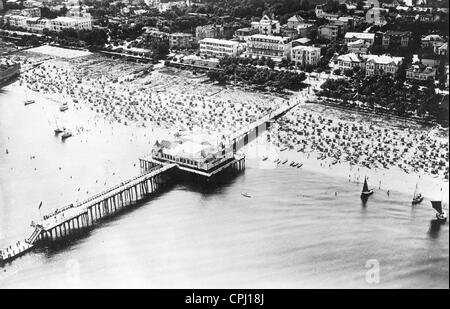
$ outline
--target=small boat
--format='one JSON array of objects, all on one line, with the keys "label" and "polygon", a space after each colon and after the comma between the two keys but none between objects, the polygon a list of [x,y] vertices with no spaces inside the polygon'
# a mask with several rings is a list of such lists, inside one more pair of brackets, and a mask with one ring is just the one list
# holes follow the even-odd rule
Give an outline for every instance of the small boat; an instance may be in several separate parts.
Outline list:
[{"label": "small boat", "polygon": [[29,99],[28,97],[28,93],[26,90],[25,95],[25,99],[24,104],[25,106],[28,105],[35,103],[35,100],[33,99]]},{"label": "small boat", "polygon": [[437,220],[442,221],[440,222],[445,222],[447,219],[447,213],[443,210],[442,206],[442,202],[440,201],[431,201],[432,207],[432,208],[436,210],[436,216]]},{"label": "small boat", "polygon": [[281,163],[281,164],[285,164],[289,161],[287,159],[282,162]]},{"label": "small boat", "polygon": [[57,120],[55,116],[55,127],[54,131],[56,135],[57,134],[61,133],[65,131],[65,128],[59,124],[58,120]]},{"label": "small boat", "polygon": [[262,161],[266,161],[268,158],[269,157],[265,156],[262,158]]},{"label": "small boat", "polygon": [[60,106],[60,108],[59,108],[61,112],[63,112],[67,110],[68,110],[69,106],[68,108],[68,104],[67,101],[64,101]]},{"label": "small boat", "polygon": [[361,195],[361,199],[367,198],[374,193],[373,189],[369,189],[368,186],[367,181],[367,177],[365,177],[364,183]]},{"label": "small boat", "polygon": [[413,205],[421,203],[423,201],[423,197],[421,193],[417,193],[418,189],[417,191],[418,185],[416,184],[415,190],[413,196],[412,203]]},{"label": "small boat", "polygon": [[297,165],[297,168],[301,168],[303,165],[303,163],[299,163],[301,164]]},{"label": "small boat", "polygon": [[64,140],[72,136],[72,133],[70,131],[66,130],[64,130],[64,132],[61,137],[62,139],[63,140]]},{"label": "small boat", "polygon": [[241,193],[244,197],[251,198],[251,197],[252,196],[247,193]]}]

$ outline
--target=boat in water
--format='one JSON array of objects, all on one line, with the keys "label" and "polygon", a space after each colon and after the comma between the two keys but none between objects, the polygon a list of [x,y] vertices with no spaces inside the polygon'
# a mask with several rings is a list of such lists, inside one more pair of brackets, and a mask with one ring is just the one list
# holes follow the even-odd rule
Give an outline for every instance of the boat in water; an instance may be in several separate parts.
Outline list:
[{"label": "boat in water", "polygon": [[25,94],[26,100],[25,98],[24,104],[25,106],[28,105],[35,103],[35,100],[33,99],[29,99],[28,96],[28,92],[25,92]]},{"label": "boat in water", "polygon": [[247,193],[241,193],[244,197],[251,198],[251,197],[252,196]]},{"label": "boat in water", "polygon": [[55,116],[55,128],[54,130],[55,134],[63,133],[65,131],[65,127],[61,125],[60,124],[57,118]]},{"label": "boat in water", "polygon": [[415,190],[413,195],[412,202],[413,205],[421,203],[423,201],[423,197],[421,193],[418,193],[418,185],[416,184]]},{"label": "boat in water", "polygon": [[444,209],[443,211],[442,204],[442,202],[440,201],[431,201],[432,207],[432,208],[436,210],[436,218],[441,222],[445,222],[447,219],[447,214]]},{"label": "boat in water", "polygon": [[61,137],[62,139],[63,140],[64,140],[72,136],[72,133],[68,130],[64,129],[64,132]]},{"label": "boat in water", "polygon": [[67,100],[64,98],[62,103],[61,104],[59,108],[61,112],[63,112],[67,110],[68,110],[69,107],[68,106]]},{"label": "boat in water", "polygon": [[365,178],[362,191],[361,194],[361,199],[366,199],[371,195],[374,193],[373,189],[369,189],[367,182],[367,177],[365,177]]}]

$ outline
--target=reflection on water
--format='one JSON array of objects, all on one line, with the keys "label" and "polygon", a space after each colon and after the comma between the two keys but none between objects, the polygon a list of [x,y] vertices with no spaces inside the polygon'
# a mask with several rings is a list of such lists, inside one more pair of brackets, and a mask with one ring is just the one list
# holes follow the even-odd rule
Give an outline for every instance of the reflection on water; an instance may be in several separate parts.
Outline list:
[{"label": "reflection on water", "polygon": [[[79,287],[228,288],[394,287],[435,287],[448,288],[449,270],[449,240],[448,223],[435,225],[428,200],[414,207],[410,206],[410,197],[391,190],[390,195],[375,192],[363,207],[360,197],[361,186],[330,175],[317,174],[301,169],[285,167],[261,169],[261,160],[249,158],[245,172],[208,186],[185,181],[176,184],[149,200],[71,239],[42,247],[5,266],[0,273],[0,287]],[[39,102],[26,108],[11,92],[0,96],[0,246],[31,231],[27,227],[32,219],[40,215],[37,206],[43,200],[43,213],[106,188],[137,172],[135,165],[138,154],[147,153],[152,142],[149,129],[130,129],[86,121],[81,115],[79,120],[87,123],[83,132],[62,143],[53,133],[49,122],[58,107]],[[380,266],[380,284],[366,283],[367,260],[377,260]],[[247,192],[252,198],[244,197],[241,192]]]}]

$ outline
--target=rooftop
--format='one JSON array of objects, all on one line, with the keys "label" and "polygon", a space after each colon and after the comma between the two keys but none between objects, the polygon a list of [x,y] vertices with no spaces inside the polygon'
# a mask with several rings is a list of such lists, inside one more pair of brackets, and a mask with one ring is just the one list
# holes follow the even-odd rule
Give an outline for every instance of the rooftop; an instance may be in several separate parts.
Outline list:
[{"label": "rooftop", "polygon": [[365,58],[367,62],[374,62],[378,64],[389,64],[393,63],[397,65],[399,65],[403,60],[403,58],[401,57],[394,57],[386,55],[364,55],[363,57]]},{"label": "rooftop", "polygon": [[291,39],[288,37],[275,36],[260,34],[257,34],[253,35],[249,38],[263,39],[279,41],[288,41]]},{"label": "rooftop", "polygon": [[302,50],[311,51],[315,51],[319,50],[320,52],[320,48],[319,47],[309,46],[295,46],[297,47],[293,47],[292,50]]},{"label": "rooftop", "polygon": [[206,38],[199,41],[202,42],[211,43],[220,44],[235,45],[239,45],[239,42],[235,41],[227,40],[212,38]]},{"label": "rooftop", "polygon": [[353,38],[362,39],[369,40],[367,39],[373,40],[375,37],[375,33],[369,33],[351,32],[347,32],[345,35],[345,39],[349,39]]}]

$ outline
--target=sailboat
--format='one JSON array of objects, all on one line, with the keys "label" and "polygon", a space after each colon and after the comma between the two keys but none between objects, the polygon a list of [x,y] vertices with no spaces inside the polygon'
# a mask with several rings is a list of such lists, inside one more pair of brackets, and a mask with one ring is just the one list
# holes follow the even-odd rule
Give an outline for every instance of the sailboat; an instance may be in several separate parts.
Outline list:
[{"label": "sailboat", "polygon": [[56,117],[55,118],[55,127],[54,131],[56,135],[57,134],[64,132],[65,129],[62,125],[61,127]]},{"label": "sailboat", "polygon": [[422,194],[417,192],[418,190],[418,185],[416,184],[415,190],[413,195],[412,204],[415,205],[413,204],[418,204],[422,202],[423,201],[423,197]]},{"label": "sailboat", "polygon": [[66,99],[64,97],[63,102],[60,106],[60,108],[59,108],[61,112],[63,112],[67,110],[68,110],[68,104]]},{"label": "sailboat", "polygon": [[447,213],[443,210],[442,206],[442,202],[440,201],[431,201],[432,207],[432,208],[436,210],[436,216],[437,220],[442,221],[440,222],[445,222],[447,219]]},{"label": "sailboat", "polygon": [[29,99],[28,96],[28,92],[25,92],[26,100],[25,98],[24,104],[25,106],[28,105],[35,103],[35,100],[33,99]]},{"label": "sailboat", "polygon": [[361,199],[363,199],[367,198],[374,193],[373,189],[369,189],[368,186],[367,181],[367,177],[365,177],[364,183],[361,195]]}]

